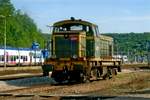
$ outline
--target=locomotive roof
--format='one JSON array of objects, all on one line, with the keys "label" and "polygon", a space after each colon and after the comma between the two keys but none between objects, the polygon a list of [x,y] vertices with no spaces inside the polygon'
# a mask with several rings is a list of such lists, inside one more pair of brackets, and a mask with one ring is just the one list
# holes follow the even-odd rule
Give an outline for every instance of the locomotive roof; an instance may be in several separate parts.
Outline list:
[{"label": "locomotive roof", "polygon": [[103,35],[99,35],[100,38],[104,40],[111,41],[113,41],[113,38],[109,36]]},{"label": "locomotive roof", "polygon": [[91,26],[97,26],[97,25],[87,21],[84,21],[80,19],[79,20],[75,19],[71,19],[69,20],[65,20],[59,21],[53,24],[55,25],[52,26],[56,27],[54,26],[61,26],[67,24],[79,24]]}]

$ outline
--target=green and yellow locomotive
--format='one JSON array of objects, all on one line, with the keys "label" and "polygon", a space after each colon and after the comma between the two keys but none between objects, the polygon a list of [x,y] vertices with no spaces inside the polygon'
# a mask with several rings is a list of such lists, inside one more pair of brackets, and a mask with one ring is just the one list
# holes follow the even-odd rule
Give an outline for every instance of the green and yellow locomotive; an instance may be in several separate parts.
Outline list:
[{"label": "green and yellow locomotive", "polygon": [[50,58],[46,59],[43,66],[42,67],[43,71],[43,75],[45,76],[49,75],[49,72],[52,71],[52,75],[51,76],[55,81],[59,82],[68,81],[72,81],[85,82],[91,80],[96,80],[101,78],[105,79],[106,78],[111,78],[112,76],[117,74],[117,71],[121,71],[121,61],[122,60],[113,58],[113,38],[99,34],[98,27],[98,26],[89,22],[81,20],[77,20],[72,17],[70,20],[65,20],[54,23],[52,33],[51,42],[51,52],[52,54]]}]

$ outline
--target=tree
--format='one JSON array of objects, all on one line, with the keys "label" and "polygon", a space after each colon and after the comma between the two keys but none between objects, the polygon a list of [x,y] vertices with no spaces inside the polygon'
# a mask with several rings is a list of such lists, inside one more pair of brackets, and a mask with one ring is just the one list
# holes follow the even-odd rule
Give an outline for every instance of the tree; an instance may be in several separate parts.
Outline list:
[{"label": "tree", "polygon": [[1,15],[0,20],[0,37],[1,35],[0,41],[0,45],[4,44],[3,43],[4,35],[4,22],[5,18],[1,16],[5,16],[7,19],[7,16],[12,15],[15,9],[11,3],[10,0],[0,0],[0,17]]},{"label": "tree", "polygon": [[[37,27],[33,20],[33,19],[30,18],[28,14],[24,13],[20,10],[15,10],[14,6],[11,4],[10,0],[0,0],[0,15],[5,16],[6,16],[7,24],[7,46],[16,47],[25,47],[30,48],[32,43],[32,42],[37,41],[39,43],[41,47],[44,47],[44,41],[43,43],[44,38],[43,36]],[[1,47],[3,45],[4,33],[4,18],[0,18],[0,43]],[[9,17],[7,16],[12,15]]]}]

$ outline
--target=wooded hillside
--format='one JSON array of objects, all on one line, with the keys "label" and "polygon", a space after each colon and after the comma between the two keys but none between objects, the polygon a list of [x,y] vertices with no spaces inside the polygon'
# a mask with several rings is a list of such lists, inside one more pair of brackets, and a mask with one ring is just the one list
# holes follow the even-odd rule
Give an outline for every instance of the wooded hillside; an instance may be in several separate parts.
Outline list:
[{"label": "wooded hillside", "polygon": [[117,48],[119,53],[131,55],[132,54],[145,55],[147,53],[149,46],[150,37],[150,33],[149,32],[141,33],[135,33],[131,32],[133,33],[119,33],[121,34],[115,33],[110,33],[104,34],[110,36],[114,38],[114,41],[115,51],[117,51]]},{"label": "wooded hillside", "polygon": [[11,0],[0,0],[0,46],[2,46],[4,45],[4,41],[5,25],[5,20],[6,22],[6,30],[7,46],[16,47],[23,47],[30,48],[32,44],[32,42],[37,42],[39,43],[41,48],[45,47],[44,46],[44,41],[45,39],[41,33],[41,32],[37,27],[34,21],[27,15],[29,14],[24,13],[20,10],[15,9],[13,5],[10,1]]}]

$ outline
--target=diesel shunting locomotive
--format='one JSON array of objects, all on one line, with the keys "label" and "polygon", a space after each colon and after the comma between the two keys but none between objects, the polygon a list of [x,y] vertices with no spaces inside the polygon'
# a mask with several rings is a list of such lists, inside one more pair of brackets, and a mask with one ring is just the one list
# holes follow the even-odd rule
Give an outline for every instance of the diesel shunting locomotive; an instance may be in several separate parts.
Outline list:
[{"label": "diesel shunting locomotive", "polygon": [[68,81],[87,82],[91,80],[96,80],[101,78],[105,79],[107,78],[111,78],[112,76],[117,74],[117,70],[119,73],[121,70],[121,60],[119,59],[113,58],[113,38],[99,34],[98,26],[92,23],[71,17],[71,19],[69,20],[65,20],[54,23],[52,32],[51,43],[51,57],[46,59],[43,66],[42,67],[43,71],[43,75],[45,76],[49,75],[50,70],[52,73],[51,77],[57,82],[62,82],[67,80]]}]

